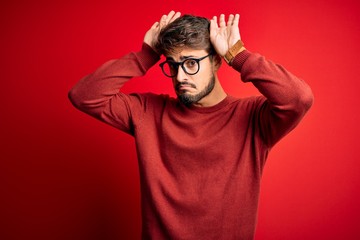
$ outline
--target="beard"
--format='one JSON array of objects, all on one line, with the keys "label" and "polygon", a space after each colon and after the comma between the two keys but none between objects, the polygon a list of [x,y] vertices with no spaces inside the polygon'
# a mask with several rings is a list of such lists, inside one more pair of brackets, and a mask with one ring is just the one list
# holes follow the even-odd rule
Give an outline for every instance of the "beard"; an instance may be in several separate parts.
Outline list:
[{"label": "beard", "polygon": [[201,92],[195,95],[193,95],[185,93],[178,93],[177,96],[180,102],[187,106],[189,106],[193,104],[198,102],[209,94],[211,93],[214,88],[215,84],[215,77],[213,74],[208,84]]}]

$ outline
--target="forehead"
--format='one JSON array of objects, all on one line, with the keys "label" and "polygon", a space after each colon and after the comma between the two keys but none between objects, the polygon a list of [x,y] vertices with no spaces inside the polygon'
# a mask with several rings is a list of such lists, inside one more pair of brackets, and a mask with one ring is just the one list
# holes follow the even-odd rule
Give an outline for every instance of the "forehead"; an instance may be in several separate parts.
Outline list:
[{"label": "forehead", "polygon": [[208,54],[206,50],[202,49],[201,50],[197,49],[183,48],[185,49],[182,49],[173,53],[171,53],[167,55],[166,56],[167,59],[171,59],[176,61],[180,61],[190,57],[199,58],[204,56]]}]

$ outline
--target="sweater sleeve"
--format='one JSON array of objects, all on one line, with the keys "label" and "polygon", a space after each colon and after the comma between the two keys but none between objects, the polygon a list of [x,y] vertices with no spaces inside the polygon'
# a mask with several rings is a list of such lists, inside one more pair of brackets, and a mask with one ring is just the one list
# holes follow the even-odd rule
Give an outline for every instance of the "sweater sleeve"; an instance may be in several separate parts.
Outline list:
[{"label": "sweater sleeve", "polygon": [[294,129],[312,105],[313,101],[313,95],[309,86],[302,80],[292,74],[283,67],[268,60],[264,57],[258,54],[252,53],[247,50],[245,50],[236,56],[233,62],[233,68],[241,73],[241,78],[243,82],[252,82],[254,85],[266,99],[258,107],[255,121],[259,127],[261,137],[267,146],[271,147],[285,135]]},{"label": "sweater sleeve", "polygon": [[68,95],[70,100],[75,107],[84,112],[125,132],[132,134],[136,123],[140,119],[144,109],[145,103],[142,95],[136,94],[125,94],[119,91],[124,84],[133,77],[143,76],[161,57],[153,51],[151,47],[144,43],[142,47],[141,51],[131,53],[115,60],[111,60],[105,63],[94,72],[84,77],[70,90]]}]

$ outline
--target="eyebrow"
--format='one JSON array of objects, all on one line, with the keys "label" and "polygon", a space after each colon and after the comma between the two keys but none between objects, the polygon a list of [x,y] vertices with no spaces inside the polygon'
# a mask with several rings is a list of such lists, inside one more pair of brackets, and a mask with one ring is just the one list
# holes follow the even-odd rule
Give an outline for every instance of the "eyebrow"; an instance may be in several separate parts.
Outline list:
[{"label": "eyebrow", "polygon": [[[181,61],[191,58],[198,58],[198,57],[191,55],[187,56],[181,56],[180,59]],[[166,60],[170,60],[173,61],[175,60],[171,57],[167,57]]]}]

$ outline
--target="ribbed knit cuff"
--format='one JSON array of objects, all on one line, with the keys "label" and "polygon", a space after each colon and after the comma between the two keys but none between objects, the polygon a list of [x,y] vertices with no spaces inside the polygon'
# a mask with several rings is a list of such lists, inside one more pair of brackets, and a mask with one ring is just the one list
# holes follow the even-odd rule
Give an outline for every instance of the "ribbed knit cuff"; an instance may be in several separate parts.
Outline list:
[{"label": "ribbed knit cuff", "polygon": [[245,49],[243,51],[236,55],[232,63],[232,67],[237,71],[241,73],[241,70],[243,65],[247,59],[251,54],[251,52]]},{"label": "ribbed knit cuff", "polygon": [[149,69],[160,60],[160,55],[153,50],[148,44],[144,43],[142,45],[141,51],[137,52],[136,55],[138,59],[145,71],[146,71]]}]

